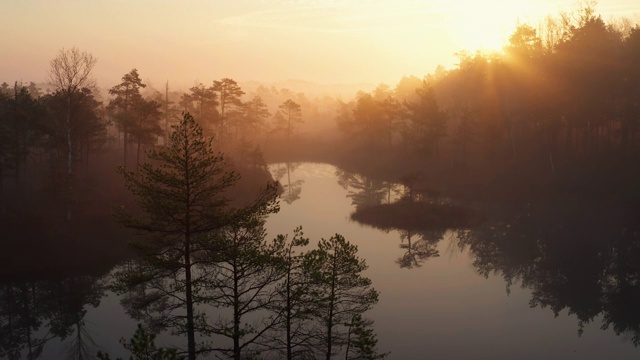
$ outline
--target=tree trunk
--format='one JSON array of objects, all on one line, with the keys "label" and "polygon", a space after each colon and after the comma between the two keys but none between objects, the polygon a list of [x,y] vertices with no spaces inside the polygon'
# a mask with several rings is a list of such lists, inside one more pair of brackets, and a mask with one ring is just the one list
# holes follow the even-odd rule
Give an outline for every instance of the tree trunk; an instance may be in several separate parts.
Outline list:
[{"label": "tree trunk", "polygon": [[225,117],[224,119],[225,113],[225,97],[223,91],[221,91],[221,97],[220,102],[221,106],[220,121],[220,143],[222,143],[224,139],[224,130],[225,126],[224,123]]},{"label": "tree trunk", "polygon": [[287,180],[288,194],[287,194],[291,199],[292,188],[291,190],[290,172],[290,163],[288,162],[286,163],[287,173]]},{"label": "tree trunk", "polygon": [[35,359],[33,352],[33,348],[34,348],[32,336],[31,326],[32,322],[31,311],[31,303],[28,297],[28,289],[21,286],[20,290],[21,290],[23,308],[27,310],[26,315],[25,335],[27,340],[28,352],[27,358],[30,360]]},{"label": "tree trunk", "polygon": [[233,267],[234,285],[234,289],[233,318],[233,355],[234,360],[241,360],[240,347],[240,311],[238,283],[238,270],[234,261]]},{"label": "tree trunk", "polygon": [[124,129],[123,132],[123,140],[124,154],[123,165],[126,170],[127,167],[127,134],[128,136],[126,129]]},{"label": "tree trunk", "polygon": [[71,221],[71,205],[72,183],[72,146],[71,117],[71,91],[67,95],[67,113],[66,120],[67,154],[67,193],[67,221]]},{"label": "tree trunk", "polygon": [[333,264],[334,270],[332,275],[331,286],[330,298],[329,307],[329,314],[327,324],[327,345],[326,360],[330,360],[332,353],[332,341],[333,343],[332,335],[334,308],[335,289],[336,285],[335,283],[336,279],[335,268],[335,264]]},{"label": "tree trunk", "polygon": [[168,143],[168,138],[169,130],[168,132],[169,114],[169,109],[168,88],[169,90],[168,84],[168,80],[167,80],[165,88],[165,92],[164,113],[164,124],[163,141],[163,145],[167,145]]},{"label": "tree trunk", "polygon": [[24,175],[23,180],[24,182],[28,184],[29,176],[28,169],[27,165],[28,166],[27,147],[27,142],[28,122],[25,121],[22,127],[22,146],[24,150],[25,154],[25,158],[24,163],[22,167],[23,175]]},{"label": "tree trunk", "polygon": [[15,164],[16,185],[18,188],[21,182],[20,179],[20,171],[21,173],[20,164],[20,140],[19,131],[18,108],[18,90],[17,81],[14,85],[14,129],[15,147],[14,152],[15,160],[14,158]]},{"label": "tree trunk", "polygon": [[291,128],[291,116],[292,118],[291,110],[289,110],[288,118],[287,135],[287,142],[288,144],[290,140]]},{"label": "tree trunk", "polygon": [[[194,325],[194,314],[192,294],[192,279],[191,272],[190,249],[190,239],[191,235],[189,230],[186,230],[184,247],[185,251],[184,255],[185,265],[185,289],[187,317],[187,329],[188,351],[188,360],[195,360],[196,358],[195,336]],[[187,223],[189,220],[187,216]]]},{"label": "tree trunk", "polygon": [[[70,178],[72,171],[72,148],[71,125],[71,92],[67,96],[67,110],[66,123],[67,157],[67,174]],[[70,187],[70,181],[69,184]]]},{"label": "tree trunk", "polygon": [[77,322],[76,323],[76,347],[75,351],[77,352],[77,359],[82,360],[84,360],[83,351],[83,340],[81,334],[81,326],[79,321]]},{"label": "tree trunk", "polygon": [[137,145],[136,163],[136,171],[137,173],[140,161],[140,156],[141,142],[142,141],[138,140]]},{"label": "tree trunk", "polygon": [[4,214],[6,210],[4,202],[4,190],[3,171],[2,156],[0,156],[0,213]]},{"label": "tree trunk", "polygon": [[345,360],[349,360],[349,354],[351,343],[351,333],[354,321],[352,316],[351,324],[350,322],[349,327],[347,335],[347,341],[345,355]]},{"label": "tree trunk", "polygon": [[[287,356],[287,360],[292,360],[292,350],[291,327],[291,311],[292,313],[291,304],[291,265],[289,264],[287,275],[287,281],[286,286],[287,292],[286,323],[286,336]],[[291,262],[291,255],[289,252],[289,258]]]}]

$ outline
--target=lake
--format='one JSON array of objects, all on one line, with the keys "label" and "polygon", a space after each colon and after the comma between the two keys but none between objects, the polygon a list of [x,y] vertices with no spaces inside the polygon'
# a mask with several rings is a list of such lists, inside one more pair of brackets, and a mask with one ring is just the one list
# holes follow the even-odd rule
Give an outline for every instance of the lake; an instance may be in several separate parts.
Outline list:
[{"label": "lake", "polygon": [[369,267],[367,274],[380,294],[380,301],[369,314],[375,321],[380,348],[391,352],[390,359],[476,359],[480,358],[503,359],[636,359],[640,353],[629,339],[617,336],[612,330],[602,331],[599,317],[584,326],[583,336],[578,336],[578,320],[565,309],[557,316],[548,308],[530,307],[531,291],[514,284],[507,295],[505,280],[494,273],[485,278],[473,266],[474,258],[466,251],[460,251],[454,232],[448,231],[437,245],[440,256],[425,260],[421,267],[401,268],[396,261],[406,253],[401,246],[401,232],[395,231],[383,232],[351,221],[349,216],[354,208],[346,190],[337,183],[335,166],[320,164],[302,164],[291,173],[292,181],[304,180],[299,199],[289,204],[283,202],[281,212],[270,218],[268,225],[274,233],[291,231],[296,225],[302,225],[306,235],[312,239],[327,238],[336,232],[344,235],[347,240],[358,245],[360,256],[365,258]]},{"label": "lake", "polygon": [[[585,241],[589,246],[583,249],[559,245],[557,250],[546,242],[547,232],[563,239],[569,226],[548,225],[533,237],[525,236],[517,231],[540,223],[535,209],[527,209],[523,217],[515,216],[516,211],[505,211],[516,220],[490,223],[474,233],[449,230],[415,232],[399,230],[383,231],[352,221],[349,215],[355,210],[354,203],[362,202],[366,191],[344,180],[344,174],[332,165],[304,163],[291,166],[276,164],[270,167],[285,186],[280,212],[270,216],[267,225],[270,237],[283,233],[291,234],[295,227],[302,226],[305,234],[313,242],[339,233],[359,248],[358,254],[365,259],[369,267],[366,274],[380,293],[379,303],[367,314],[375,323],[380,349],[391,353],[388,359],[636,359],[640,353],[633,343],[640,317],[629,309],[637,307],[635,270],[622,269],[623,257],[598,242]],[[105,292],[73,303],[74,298],[63,300],[81,309],[84,331],[89,332],[97,347],[117,356],[128,356],[117,341],[121,337],[130,337],[137,323],[125,314],[117,296]],[[63,343],[46,328],[47,316],[42,316],[40,330],[34,331],[29,338],[6,331],[9,313],[19,308],[20,294],[29,294],[15,285],[10,292],[7,285],[1,295],[4,306],[0,320],[0,347],[27,341],[44,340],[40,359],[64,359],[63,348],[73,342],[75,327]],[[103,280],[91,279],[66,286],[89,290]],[[383,201],[398,199],[397,194],[377,189],[377,197]],[[62,285],[54,283],[44,294],[55,294]],[[32,304],[33,309],[43,307],[46,295]],[[623,277],[629,281],[624,291],[620,290]],[[589,224],[582,224],[588,234],[601,234],[587,228]],[[176,340],[166,336],[159,339],[170,343]],[[592,252],[599,265],[590,264]],[[28,351],[22,348],[22,358],[27,358]],[[611,326],[602,331],[603,321]],[[535,255],[541,248],[544,256]],[[50,315],[52,310],[39,310]],[[556,268],[543,267],[553,263]],[[621,324],[628,318],[630,324]]]}]

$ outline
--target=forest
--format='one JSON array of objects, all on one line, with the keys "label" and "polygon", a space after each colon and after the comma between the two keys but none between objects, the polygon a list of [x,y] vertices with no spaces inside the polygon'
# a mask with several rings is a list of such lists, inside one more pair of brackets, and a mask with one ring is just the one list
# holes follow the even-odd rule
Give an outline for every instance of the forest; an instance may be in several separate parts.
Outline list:
[{"label": "forest", "polygon": [[[262,84],[243,85],[228,77],[197,84],[184,91],[147,85],[135,67],[123,75],[117,84],[102,90],[91,75],[99,59],[78,48],[61,49],[51,61],[46,82],[3,82],[0,86],[0,223],[7,235],[2,242],[7,256],[0,265],[0,357],[37,359],[49,339],[74,335],[67,357],[112,359],[107,352],[96,352],[83,328],[86,305],[97,305],[106,290],[119,294],[127,314],[140,323],[133,338],[120,341],[135,359],[197,359],[212,355],[230,359],[311,358],[381,359],[390,355],[379,348],[372,321],[364,315],[377,304],[379,294],[365,275],[367,264],[342,234],[310,242],[300,227],[269,240],[265,228],[269,215],[279,212],[279,201],[290,203],[300,198],[300,184],[289,179],[298,162],[330,163],[345,170],[336,174],[355,205],[354,220],[384,230],[401,228],[407,253],[396,261],[403,268],[418,267],[439,252],[435,249],[447,229],[457,229],[457,246],[474,254],[474,267],[480,275],[501,274],[508,287],[519,281],[535,290],[530,304],[577,313],[581,327],[604,312],[604,325],[619,333],[631,332],[634,345],[640,344],[640,327],[620,314],[635,312],[621,299],[626,291],[635,291],[634,256],[638,247],[637,216],[640,202],[640,26],[627,21],[607,22],[588,5],[573,12],[547,18],[540,26],[518,25],[501,52],[457,52],[458,64],[452,69],[439,68],[422,78],[406,75],[394,86],[383,84],[359,91],[350,98],[318,92],[314,95]],[[559,240],[580,235],[585,258],[573,261],[583,275],[571,285],[593,302],[585,308],[569,294],[554,292],[577,274],[564,268],[566,251]],[[155,336],[166,331],[185,342],[182,347],[155,347]],[[620,235],[606,241],[580,227],[589,221]],[[560,270],[557,278],[548,278],[545,265]],[[392,204],[391,193],[400,188],[401,201]],[[596,204],[613,212],[585,210]],[[45,298],[60,298],[59,303],[42,304]],[[272,174],[268,164],[285,164]],[[42,326],[48,327],[48,334],[35,336]],[[559,218],[568,221],[566,227],[556,226]],[[64,291],[81,288],[80,295]],[[521,242],[509,242],[512,234]]]},{"label": "forest", "polygon": [[[413,172],[423,172],[432,188],[463,195],[499,187],[508,196],[525,196],[560,188],[590,193],[615,193],[622,197],[634,193],[635,168],[631,165],[637,153],[640,77],[636,64],[640,58],[640,29],[629,21],[607,23],[587,5],[574,12],[548,18],[538,29],[526,24],[518,25],[501,52],[458,52],[459,64],[450,71],[440,67],[422,79],[407,75],[394,87],[382,83],[370,91],[359,91],[349,100],[324,94],[310,99],[303,93],[256,84],[246,93],[235,80],[227,78],[213,81],[211,85],[198,84],[185,92],[146,88],[136,68],[122,77],[122,82],[101,93],[92,83],[69,84],[48,82],[44,91],[35,84],[2,84],[2,138],[1,160],[2,187],[25,182],[30,167],[37,168],[44,158],[49,165],[67,159],[66,171],[81,176],[87,169],[92,155],[121,152],[124,166],[138,166],[146,148],[162,144],[172,124],[176,124],[182,112],[193,114],[208,136],[215,136],[217,147],[241,163],[314,160],[331,162],[381,178],[397,179]],[[64,102],[78,104],[71,109]]]},{"label": "forest", "polygon": [[[633,166],[638,153],[638,133],[640,77],[637,66],[640,55],[640,28],[626,24],[607,24],[588,7],[571,16],[567,15],[548,19],[540,32],[528,25],[518,25],[501,53],[458,53],[459,66],[452,70],[438,69],[420,82],[414,78],[403,78],[394,90],[382,84],[371,93],[359,92],[353,101],[339,103],[337,120],[340,131],[354,141],[349,149],[357,159],[352,161],[343,155],[345,164],[379,176],[392,170],[397,174],[406,175],[406,167],[422,173],[433,189],[454,192],[460,196],[472,195],[495,199],[530,199],[557,191],[624,198],[637,197],[637,167]],[[376,149],[376,164],[362,165],[367,152]]]}]

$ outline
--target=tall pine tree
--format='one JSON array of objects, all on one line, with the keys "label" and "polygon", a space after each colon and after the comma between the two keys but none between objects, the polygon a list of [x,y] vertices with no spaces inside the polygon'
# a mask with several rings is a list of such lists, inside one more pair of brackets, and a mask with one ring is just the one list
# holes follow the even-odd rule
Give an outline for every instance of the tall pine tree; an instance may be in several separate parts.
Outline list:
[{"label": "tall pine tree", "polygon": [[122,207],[116,214],[120,222],[125,226],[148,234],[133,243],[141,258],[132,268],[119,272],[116,276],[123,292],[136,285],[145,285],[142,297],[135,305],[152,309],[160,315],[158,324],[162,327],[171,327],[176,334],[187,334],[187,349],[189,360],[194,360],[197,354],[195,335],[198,327],[196,323],[204,319],[196,312],[195,305],[200,301],[198,297],[199,286],[202,282],[201,275],[193,271],[195,266],[194,260],[206,255],[210,249],[206,234],[219,229],[253,212],[267,212],[274,209],[275,189],[268,186],[253,203],[238,210],[231,208],[224,192],[235,184],[239,177],[236,173],[228,171],[221,154],[214,153],[211,142],[203,136],[202,129],[190,114],[185,114],[181,122],[173,128],[168,145],[146,152],[149,161],[140,166],[137,173],[119,168],[129,189],[135,196],[142,214],[136,215]]}]

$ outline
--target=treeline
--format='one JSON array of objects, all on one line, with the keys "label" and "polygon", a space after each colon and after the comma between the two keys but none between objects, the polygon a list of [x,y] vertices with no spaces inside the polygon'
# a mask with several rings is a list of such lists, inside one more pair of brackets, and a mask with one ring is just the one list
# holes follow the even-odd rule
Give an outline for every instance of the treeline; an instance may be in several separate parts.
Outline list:
[{"label": "treeline", "polygon": [[12,87],[3,84],[0,94],[0,189],[4,188],[6,179],[12,177],[19,184],[31,179],[26,178],[34,172],[27,169],[27,165],[47,166],[55,174],[54,178],[62,181],[59,175],[71,172],[69,164],[76,168],[81,163],[85,168],[88,155],[107,142],[107,121],[101,110],[100,102],[96,100],[91,90],[87,88],[79,89],[68,92],[63,89],[59,89],[52,93],[42,95],[32,82],[29,86],[16,84]]},{"label": "treeline", "polygon": [[[303,94],[284,89],[260,86],[249,95],[232,79],[214,80],[211,86],[200,84],[183,93],[169,90],[168,83],[163,92],[147,88],[136,68],[124,74],[120,83],[108,89],[108,99],[104,99],[91,75],[98,60],[87,52],[74,48],[62,49],[50,63],[45,91],[32,82],[0,85],[0,194],[9,185],[23,186],[28,183],[60,184],[70,189],[79,176],[88,174],[91,167],[104,171],[104,165],[113,167],[117,163],[126,167],[142,163],[145,149],[165,143],[172,126],[178,123],[183,112],[194,114],[208,135],[216,138],[216,147],[234,156],[236,166],[265,167],[262,148],[273,142],[286,140],[298,133],[300,124],[304,122],[303,107],[311,119],[318,118],[320,111]],[[114,155],[119,152],[122,160],[116,160]]]},{"label": "treeline", "polygon": [[[355,154],[364,149],[377,151],[376,163],[390,157],[389,168],[396,170],[410,163],[428,173],[432,180],[440,176],[439,186],[446,187],[454,183],[460,188],[476,183],[493,183],[502,187],[510,181],[524,188],[561,181],[605,187],[615,181],[626,191],[632,184],[631,177],[639,175],[631,167],[640,149],[638,138],[640,119],[640,72],[637,66],[640,60],[640,28],[624,22],[607,24],[588,5],[573,14],[564,14],[557,18],[548,18],[539,31],[528,25],[519,25],[501,52],[489,53],[458,52],[459,65],[448,71],[440,68],[421,82],[416,78],[404,78],[394,90],[383,84],[371,93],[359,92],[353,101],[341,104],[336,120],[339,128],[352,145],[355,140],[359,146],[348,148]],[[357,161],[363,163],[362,155]]]}]

